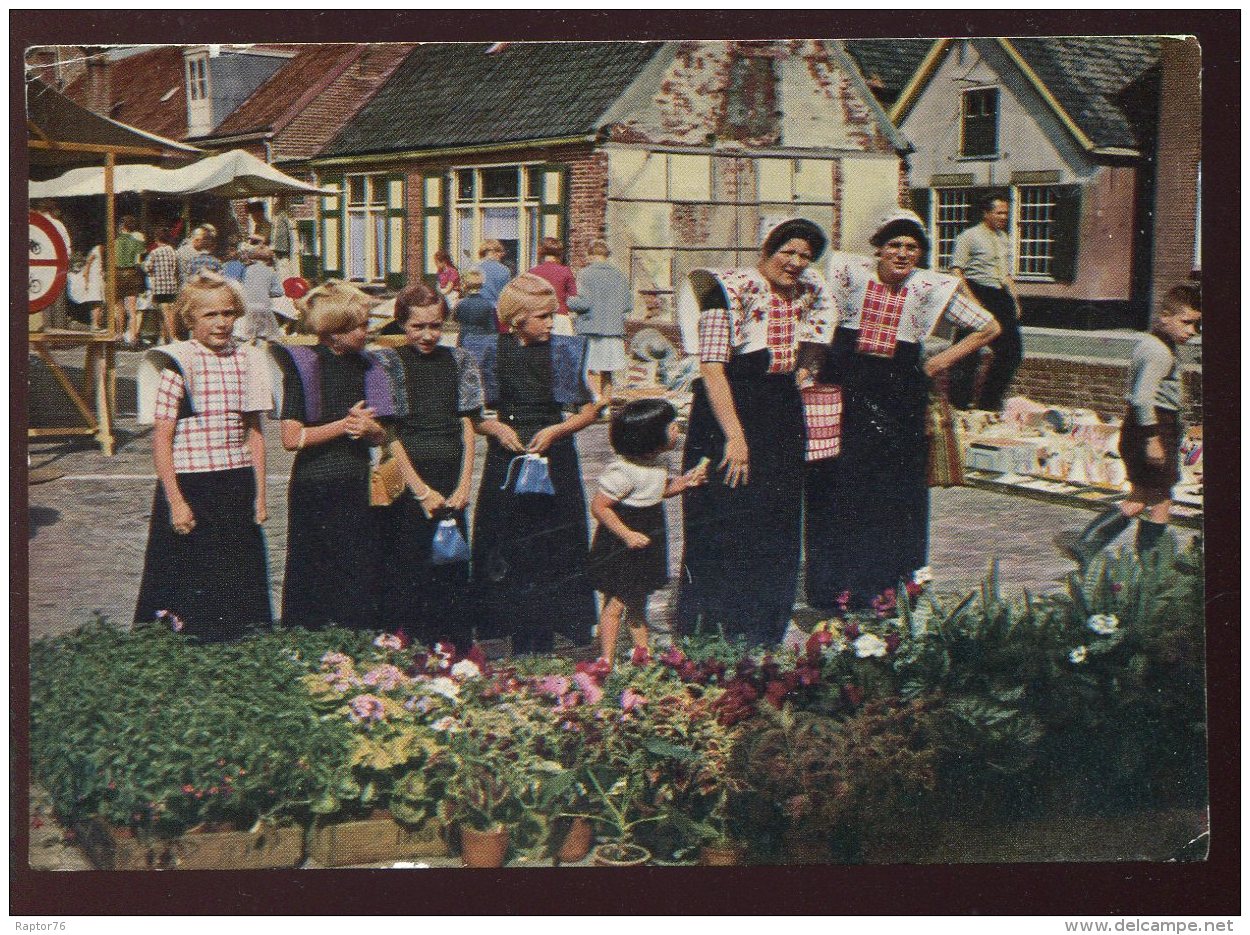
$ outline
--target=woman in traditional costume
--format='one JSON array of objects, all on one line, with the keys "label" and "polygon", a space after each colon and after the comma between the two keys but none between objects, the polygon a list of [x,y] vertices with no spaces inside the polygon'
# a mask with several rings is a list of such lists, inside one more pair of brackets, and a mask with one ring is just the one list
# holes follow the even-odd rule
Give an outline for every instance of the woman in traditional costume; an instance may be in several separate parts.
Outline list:
[{"label": "woman in traditional costume", "polygon": [[[841,452],[836,458],[812,463],[806,480],[806,594],[809,605],[822,610],[864,605],[927,565],[929,513],[925,421],[930,379],[987,344],[1000,332],[994,317],[960,289],[960,278],[916,268],[929,245],[922,221],[912,211],[900,210],[886,217],[869,242],[877,249],[874,257],[835,253],[829,258],[825,279],[833,303],[829,315],[811,317],[802,333],[803,343],[822,346],[809,360],[819,382],[839,386],[842,394]],[[926,360],[923,344],[943,318],[972,333]],[[804,366],[810,365],[805,345]]]}]

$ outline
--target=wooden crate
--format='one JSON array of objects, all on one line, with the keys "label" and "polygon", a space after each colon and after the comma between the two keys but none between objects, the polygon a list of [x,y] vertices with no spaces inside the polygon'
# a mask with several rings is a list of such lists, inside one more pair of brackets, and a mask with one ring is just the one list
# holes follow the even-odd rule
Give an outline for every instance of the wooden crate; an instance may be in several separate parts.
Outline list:
[{"label": "wooden crate", "polygon": [[429,821],[417,828],[409,829],[388,816],[361,820],[332,823],[314,827],[309,836],[307,855],[310,862],[323,867],[349,866],[384,862],[416,857],[446,857],[450,853],[437,822]]},{"label": "wooden crate", "polygon": [[183,835],[177,838],[152,840],[134,836],[98,820],[78,827],[79,839],[89,858],[99,869],[123,871],[169,869],[200,870],[271,869],[296,867],[303,861],[305,832],[302,827],[284,826],[266,826],[254,831],[199,832]]}]

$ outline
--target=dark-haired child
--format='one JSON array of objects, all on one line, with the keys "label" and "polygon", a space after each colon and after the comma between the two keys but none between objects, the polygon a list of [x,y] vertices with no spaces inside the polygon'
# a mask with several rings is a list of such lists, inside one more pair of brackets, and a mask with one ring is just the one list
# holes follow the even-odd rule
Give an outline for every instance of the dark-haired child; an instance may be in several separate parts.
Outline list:
[{"label": "dark-haired child", "polygon": [[1118,447],[1131,485],[1128,497],[1093,520],[1066,552],[1083,567],[1130,525],[1132,518],[1139,517],[1135,546],[1139,555],[1152,549],[1164,531],[1169,518],[1172,487],[1180,480],[1179,447],[1183,433],[1180,420],[1181,397],[1180,370],[1176,349],[1196,336],[1201,321],[1201,291],[1196,283],[1180,283],[1169,291],[1154,316],[1150,333],[1142,336],[1131,358],[1127,397],[1128,405]]},{"label": "dark-haired child", "polygon": [[648,647],[646,612],[648,596],[668,583],[667,531],[663,500],[707,482],[707,459],[683,475],[670,479],[664,454],[675,448],[679,436],[674,407],[664,399],[643,399],[629,403],[612,417],[608,438],[618,458],[610,463],[601,477],[600,486],[591,503],[591,513],[599,523],[591,549],[591,575],[595,588],[604,595],[598,630],[603,659],[613,663],[621,621],[627,620],[634,648]]}]

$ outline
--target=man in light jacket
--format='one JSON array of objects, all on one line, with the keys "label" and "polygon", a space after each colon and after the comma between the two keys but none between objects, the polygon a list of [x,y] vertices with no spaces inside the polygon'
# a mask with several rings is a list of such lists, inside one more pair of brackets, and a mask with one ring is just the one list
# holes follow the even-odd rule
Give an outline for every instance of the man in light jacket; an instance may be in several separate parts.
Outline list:
[{"label": "man in light jacket", "polygon": [[613,372],[627,368],[624,339],[626,314],[632,309],[632,293],[627,276],[607,261],[611,251],[604,240],[594,240],[587,251],[591,263],[579,272],[577,279],[577,295],[567,298],[568,307],[575,317],[575,333],[588,338],[587,367],[590,377],[590,387],[599,399],[610,397],[613,384]]}]

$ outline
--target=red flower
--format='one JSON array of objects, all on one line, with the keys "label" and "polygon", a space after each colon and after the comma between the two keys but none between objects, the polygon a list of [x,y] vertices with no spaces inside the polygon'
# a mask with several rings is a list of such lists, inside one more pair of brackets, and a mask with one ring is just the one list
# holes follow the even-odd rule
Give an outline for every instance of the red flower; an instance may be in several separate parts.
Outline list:
[{"label": "red flower", "polygon": [[632,649],[630,660],[632,665],[637,666],[644,666],[650,663],[650,654],[648,648],[644,646],[637,646]]},{"label": "red flower", "polygon": [[480,645],[475,642],[467,654],[466,658],[473,662],[480,669],[484,675],[490,675],[490,669],[486,656]]},{"label": "red flower", "polygon": [[924,589],[922,585],[918,584],[913,581],[906,582],[906,591],[909,598],[915,598],[921,594]]},{"label": "red flower", "polygon": [[682,680],[686,682],[697,681],[699,674],[699,670],[696,664],[688,659],[677,667],[677,673]]},{"label": "red flower", "polygon": [[31,817],[31,827],[36,829],[43,827],[44,823],[43,819],[37,815]]},{"label": "red flower", "polygon": [[896,651],[901,642],[901,637],[895,633],[891,633],[886,635],[884,639],[888,653],[892,653]]},{"label": "red flower", "polygon": [[671,647],[666,651],[660,655],[659,660],[660,663],[674,668],[686,661],[686,656],[681,650],[676,647]]},{"label": "red flower", "polygon": [[785,680],[773,680],[768,683],[765,693],[766,699],[776,707],[780,708],[785,697],[790,693],[791,687]]},{"label": "red flower", "polygon": [[195,788],[189,784],[185,784],[182,788],[182,792],[185,794],[192,794],[195,792]]},{"label": "red flower", "polygon": [[862,703],[864,696],[864,692],[862,688],[853,684],[846,684],[842,686],[840,693],[843,701],[848,705],[852,707],[857,707]]},{"label": "red flower", "polygon": [[857,623],[853,621],[848,621],[843,628],[843,635],[848,640],[853,640],[857,638],[861,635],[861,631]]},{"label": "red flower", "polygon": [[609,661],[603,658],[599,658],[593,662],[578,662],[575,666],[575,673],[587,675],[597,683],[601,682],[611,673],[611,665]]},{"label": "red flower", "polygon": [[824,646],[830,645],[833,641],[833,635],[827,631],[818,631],[810,636],[807,641],[805,646],[805,650],[808,660],[814,663],[820,658],[821,652]]}]

